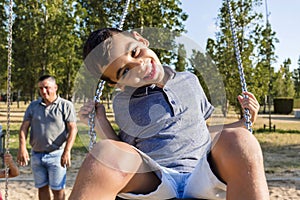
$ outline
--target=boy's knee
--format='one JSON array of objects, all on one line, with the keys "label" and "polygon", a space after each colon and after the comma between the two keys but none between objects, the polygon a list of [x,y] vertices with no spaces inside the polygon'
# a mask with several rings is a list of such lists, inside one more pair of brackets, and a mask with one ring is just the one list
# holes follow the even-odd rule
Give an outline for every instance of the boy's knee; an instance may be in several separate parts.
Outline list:
[{"label": "boy's knee", "polygon": [[142,160],[139,154],[129,145],[123,142],[105,139],[95,144],[92,150],[90,151],[89,156],[93,158],[95,161],[99,163],[99,165],[102,165],[109,168],[126,173],[135,173],[139,167],[142,161]]},{"label": "boy's knee", "polygon": [[261,148],[257,140],[253,134],[252,134],[247,130],[243,128],[233,128],[231,129],[224,129],[219,137],[217,142],[216,143],[216,153],[221,155],[224,159],[225,158],[232,163],[243,161],[244,162],[245,161],[250,163],[255,162],[262,161],[262,155]]},{"label": "boy's knee", "polygon": [[230,180],[234,177],[241,177],[247,174],[263,170],[263,158],[261,149],[259,144],[257,140],[254,135],[247,130],[242,128],[236,128],[232,129],[224,129],[220,135],[218,139],[211,152],[212,157],[211,164],[214,171],[219,177],[226,182]]}]

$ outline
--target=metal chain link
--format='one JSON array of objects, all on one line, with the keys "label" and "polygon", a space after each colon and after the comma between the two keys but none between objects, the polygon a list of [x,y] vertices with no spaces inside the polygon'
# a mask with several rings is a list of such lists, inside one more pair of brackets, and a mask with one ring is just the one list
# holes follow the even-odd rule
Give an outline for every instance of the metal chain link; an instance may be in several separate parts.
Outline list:
[{"label": "metal chain link", "polygon": [[[91,150],[92,149],[94,144],[96,143],[96,139],[97,139],[96,133],[94,127],[95,129],[95,120],[96,110],[95,107],[89,115],[88,125],[89,127],[89,131],[88,133],[90,137],[89,150]],[[101,97],[105,82],[106,81],[100,80],[98,82],[96,92],[95,90],[94,102],[99,103],[100,101],[100,97]]]},{"label": "metal chain link", "polygon": [[129,3],[130,5],[130,0],[127,0],[126,3],[125,7],[122,14],[121,20],[119,24],[118,29],[122,30],[123,28],[123,27],[126,17],[128,13]]},{"label": "metal chain link", "polygon": [[[13,2],[14,1],[10,0],[9,5],[9,13],[8,32],[8,49],[7,76],[7,121],[6,140],[6,152],[4,153],[9,153],[9,149],[10,129],[10,115],[11,95],[11,79],[12,53],[12,35],[13,13]],[[6,180],[5,187],[5,199],[7,200],[8,198],[8,183],[9,171],[9,167],[6,163],[5,166],[5,176]]]},{"label": "metal chain link", "polygon": [[[95,118],[96,112],[95,107],[92,112],[89,114],[89,118],[88,123],[89,129],[88,133],[90,138],[89,149],[90,150],[94,147],[92,146],[96,143],[97,135],[96,137],[95,126]],[[96,88],[94,99],[95,103],[99,103],[100,102],[100,98],[102,94],[103,89],[105,84],[105,81],[101,80],[99,80],[97,86],[97,90]],[[127,15],[130,2],[130,0],[127,0],[122,15],[118,28],[118,29],[122,30],[123,29],[123,25],[125,21]]]},{"label": "metal chain link", "polygon": [[[241,55],[238,45],[238,39],[236,35],[234,22],[233,19],[233,15],[229,0],[227,0],[227,3],[229,15],[230,26],[232,34],[234,47],[236,59],[238,64],[238,68],[240,76],[240,80],[243,92],[247,92],[247,87],[244,74],[242,62]],[[252,129],[251,115],[249,109],[245,108],[244,111],[245,125],[248,130],[252,133],[253,132]],[[243,97],[248,98],[247,94]]]}]

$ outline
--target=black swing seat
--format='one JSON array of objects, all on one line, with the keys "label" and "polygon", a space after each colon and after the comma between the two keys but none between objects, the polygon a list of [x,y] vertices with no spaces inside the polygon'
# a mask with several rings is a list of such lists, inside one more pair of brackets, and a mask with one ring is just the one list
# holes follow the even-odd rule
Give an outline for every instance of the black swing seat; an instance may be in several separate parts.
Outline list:
[{"label": "black swing seat", "polygon": [[1,123],[0,125],[0,157],[1,157],[3,162],[2,163],[2,169],[4,166],[4,161],[5,145],[5,133],[3,131]]}]

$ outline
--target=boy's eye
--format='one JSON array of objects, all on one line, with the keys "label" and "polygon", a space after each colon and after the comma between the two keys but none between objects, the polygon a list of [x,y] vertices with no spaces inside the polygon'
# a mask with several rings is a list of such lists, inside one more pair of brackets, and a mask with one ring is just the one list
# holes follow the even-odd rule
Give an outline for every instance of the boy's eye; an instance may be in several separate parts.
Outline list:
[{"label": "boy's eye", "polygon": [[131,51],[131,55],[132,57],[136,57],[137,53],[138,52],[137,47],[135,48]]},{"label": "boy's eye", "polygon": [[116,77],[118,81],[120,78],[124,78],[124,77],[129,71],[131,69],[125,66],[124,67],[119,69],[117,72],[117,76]]},{"label": "boy's eye", "polygon": [[122,76],[124,76],[128,73],[130,69],[129,68],[125,68],[122,73]]}]

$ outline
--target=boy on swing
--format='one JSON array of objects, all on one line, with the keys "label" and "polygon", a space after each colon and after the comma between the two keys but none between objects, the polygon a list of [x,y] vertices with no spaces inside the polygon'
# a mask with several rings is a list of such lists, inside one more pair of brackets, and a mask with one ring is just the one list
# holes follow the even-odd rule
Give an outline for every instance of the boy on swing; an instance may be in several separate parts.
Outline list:
[{"label": "boy on swing", "polygon": [[[264,171],[262,152],[258,142],[254,136],[244,128],[244,119],[233,123],[220,126],[207,126],[206,121],[210,116],[214,109],[207,99],[196,76],[188,72],[175,72],[170,67],[162,66],[156,54],[149,47],[149,42],[136,32],[128,33],[112,28],[105,28],[93,32],[85,43],[84,52],[85,64],[90,72],[122,90],[114,98],[113,107],[116,122],[121,130],[117,135],[105,115],[105,110],[103,105],[92,102],[85,104],[80,110],[79,115],[81,120],[88,123],[88,115],[96,105],[95,129],[102,141],[96,143],[83,162],[69,199],[74,200],[113,200],[118,196],[125,199],[144,199],[159,200],[177,198],[225,199],[246,200],[265,200],[269,199],[268,189]],[[256,120],[259,105],[253,94],[246,92],[249,98],[238,97],[241,106],[250,110],[252,123]]]}]

